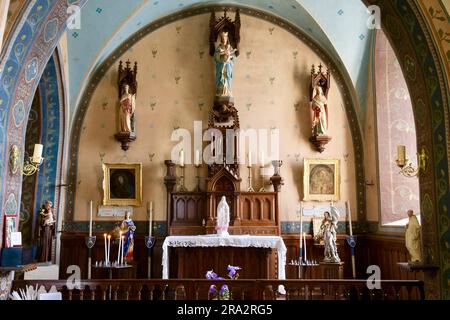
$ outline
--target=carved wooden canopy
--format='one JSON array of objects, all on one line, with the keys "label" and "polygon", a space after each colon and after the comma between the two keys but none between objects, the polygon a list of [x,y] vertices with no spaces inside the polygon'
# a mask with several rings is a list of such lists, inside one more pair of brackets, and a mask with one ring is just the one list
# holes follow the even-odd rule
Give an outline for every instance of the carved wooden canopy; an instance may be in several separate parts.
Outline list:
[{"label": "carved wooden canopy", "polygon": [[124,69],[122,61],[119,62],[118,77],[118,78],[119,100],[121,96],[122,96],[124,88],[125,85],[129,85],[131,94],[136,94],[137,96],[137,82],[136,78],[137,72],[137,62],[135,62],[133,70],[130,66],[131,63],[128,59],[125,63],[125,67]]},{"label": "carved wooden canopy", "polygon": [[326,72],[322,71],[323,67],[320,63],[318,67],[318,72],[316,72],[316,69],[314,65],[312,65],[311,75],[310,100],[313,100],[314,88],[318,85],[323,88],[323,92],[326,98],[328,98],[328,94],[330,86],[330,73],[328,68]]},{"label": "carved wooden canopy", "polygon": [[224,15],[217,19],[214,11],[211,12],[210,23],[210,55],[213,56],[215,52],[215,44],[219,36],[222,31],[228,32],[229,42],[236,51],[235,53],[237,57],[239,54],[240,32],[240,26],[241,26],[239,9],[236,9],[235,19],[233,22],[227,15],[227,10],[224,11]]}]

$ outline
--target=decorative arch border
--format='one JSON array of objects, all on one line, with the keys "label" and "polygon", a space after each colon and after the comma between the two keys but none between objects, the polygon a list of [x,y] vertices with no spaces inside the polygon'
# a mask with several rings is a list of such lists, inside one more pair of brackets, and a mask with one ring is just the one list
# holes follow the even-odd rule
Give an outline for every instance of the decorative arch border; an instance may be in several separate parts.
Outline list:
[{"label": "decorative arch border", "polygon": [[354,91],[352,83],[348,75],[316,42],[294,25],[272,14],[260,10],[237,5],[220,5],[208,4],[182,10],[150,23],[129,37],[107,57],[103,60],[92,74],[81,97],[73,122],[69,148],[71,153],[68,181],[68,188],[67,201],[64,221],[64,225],[68,227],[73,221],[77,181],[78,153],[83,123],[89,104],[98,84],[112,65],[131,47],[145,36],[166,25],[179,20],[198,15],[210,13],[211,10],[220,11],[226,9],[234,12],[238,7],[242,15],[247,15],[267,21],[289,32],[310,47],[329,67],[337,87],[341,90],[343,98],[348,121],[351,132],[355,157],[356,184],[357,194],[357,206],[358,220],[365,221],[366,217],[365,206],[365,183],[362,136],[356,112],[358,104],[358,100]]}]

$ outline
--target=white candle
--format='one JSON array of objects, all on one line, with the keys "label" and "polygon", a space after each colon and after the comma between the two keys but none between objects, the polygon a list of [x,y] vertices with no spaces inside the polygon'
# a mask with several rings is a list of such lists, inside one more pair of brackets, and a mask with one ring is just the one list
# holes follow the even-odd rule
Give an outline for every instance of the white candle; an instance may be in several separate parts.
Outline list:
[{"label": "white candle", "polygon": [[195,159],[195,165],[198,166],[200,165],[200,154],[199,150],[196,150]]},{"label": "white candle", "polygon": [[306,243],[306,234],[305,232],[303,233],[304,239],[304,250],[303,248],[304,252],[304,258],[305,264],[307,260]]},{"label": "white candle", "polygon": [[121,251],[121,245],[122,237],[122,233],[120,230],[119,235],[119,244],[118,248],[117,263],[120,263]]},{"label": "white candle", "polygon": [[153,202],[151,201],[149,205],[149,237],[152,236],[152,224],[153,208]]},{"label": "white candle", "polygon": [[183,167],[184,165],[184,152],[183,148],[180,152],[180,160],[179,158],[180,166]]},{"label": "white candle", "polygon": [[261,156],[261,166],[264,167],[265,165],[265,155],[264,151],[262,151]]},{"label": "white candle", "polygon": [[104,241],[105,251],[105,264],[107,260],[107,234],[105,233],[104,235],[104,239],[105,243]]},{"label": "white candle", "polygon": [[252,165],[252,153],[253,152],[249,151],[248,156],[248,166],[251,167]]},{"label": "white candle", "polygon": [[350,236],[353,236],[352,225],[352,219],[350,207],[348,200],[346,203],[347,207],[347,211],[349,224],[349,228]]},{"label": "white candle", "polygon": [[43,145],[41,144],[35,144],[34,146],[33,161],[34,162],[36,163],[40,163],[42,159]]},{"label": "white candle", "polygon": [[[302,224],[303,208],[303,203],[301,200],[300,205],[300,260],[302,260],[303,256],[302,247],[302,237],[303,231]],[[299,262],[301,263],[301,261]]]},{"label": "white candle", "polygon": [[107,257],[107,263],[109,266],[110,260],[110,245],[111,235],[109,235],[107,236],[108,240],[108,244]]},{"label": "white candle", "polygon": [[126,237],[122,236],[122,248],[121,252],[122,252],[121,260],[121,264],[123,264],[124,260],[124,238]]},{"label": "white candle", "polygon": [[91,199],[90,204],[90,212],[89,229],[89,237],[92,237],[92,231],[93,215],[93,203]]}]

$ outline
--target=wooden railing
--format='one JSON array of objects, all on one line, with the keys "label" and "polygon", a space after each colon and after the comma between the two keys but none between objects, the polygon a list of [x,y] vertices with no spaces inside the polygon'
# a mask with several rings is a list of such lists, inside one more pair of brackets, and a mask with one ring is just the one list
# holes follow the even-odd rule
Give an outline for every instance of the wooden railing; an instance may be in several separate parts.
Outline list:
[{"label": "wooden railing", "polygon": [[[225,284],[229,287],[233,300],[424,300],[423,282],[414,280],[383,280],[379,281],[380,289],[369,290],[366,280],[228,280],[221,281],[188,279],[158,280],[81,280],[78,288],[70,289],[66,280],[18,280],[13,282],[13,291],[26,286],[44,286],[48,292],[53,285],[57,291],[61,292],[64,300],[207,300],[212,299],[208,292],[211,285],[215,284],[219,291],[221,286]],[[280,285],[284,286],[286,294],[282,295],[277,292]]]}]

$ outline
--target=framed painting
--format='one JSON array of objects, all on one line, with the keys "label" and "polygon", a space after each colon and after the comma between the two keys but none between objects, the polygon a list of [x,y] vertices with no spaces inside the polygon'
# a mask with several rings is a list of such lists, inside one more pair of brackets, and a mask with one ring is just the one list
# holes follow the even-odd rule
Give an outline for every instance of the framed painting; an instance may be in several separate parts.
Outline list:
[{"label": "framed painting", "polygon": [[304,201],[339,201],[340,195],[340,161],[337,159],[304,159]]},{"label": "framed painting", "polygon": [[142,163],[136,163],[129,164],[121,163],[113,164],[109,163],[103,163],[104,180],[103,183],[104,194],[103,205],[119,205],[123,206],[127,205],[136,206],[140,206],[142,202]]}]

